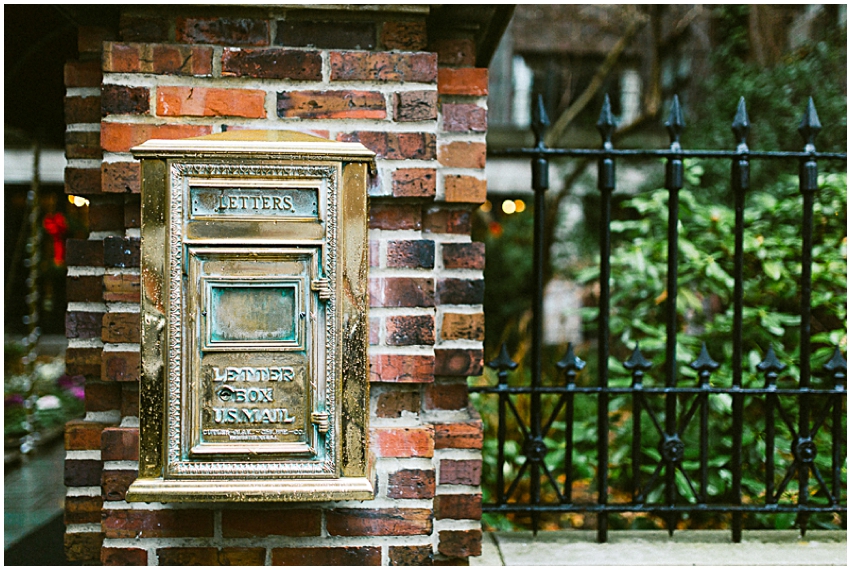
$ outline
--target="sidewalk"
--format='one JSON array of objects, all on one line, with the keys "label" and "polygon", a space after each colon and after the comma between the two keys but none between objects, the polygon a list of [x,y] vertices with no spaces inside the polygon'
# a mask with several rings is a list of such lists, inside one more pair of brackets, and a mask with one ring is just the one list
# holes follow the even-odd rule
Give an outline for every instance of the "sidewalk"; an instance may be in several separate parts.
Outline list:
[{"label": "sidewalk", "polygon": [[805,539],[801,540],[798,531],[744,531],[742,543],[732,544],[729,531],[677,531],[671,539],[665,531],[609,531],[609,543],[597,544],[595,531],[541,531],[535,538],[531,532],[507,532],[485,533],[482,557],[471,558],[471,566],[509,566],[532,565],[561,566],[746,566],[750,565],[773,566],[847,566],[847,533],[843,531],[808,531]]}]

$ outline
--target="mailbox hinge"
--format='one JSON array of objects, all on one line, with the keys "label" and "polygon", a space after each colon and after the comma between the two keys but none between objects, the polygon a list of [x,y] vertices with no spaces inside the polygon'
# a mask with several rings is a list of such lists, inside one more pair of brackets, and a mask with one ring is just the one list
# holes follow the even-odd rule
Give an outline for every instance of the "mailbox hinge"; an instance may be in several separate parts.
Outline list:
[{"label": "mailbox hinge", "polygon": [[327,433],[330,429],[330,416],[328,412],[313,412],[311,415],[311,419],[312,423],[316,424],[319,432],[322,433]]},{"label": "mailbox hinge", "polygon": [[332,295],[332,290],[328,278],[321,278],[319,279],[315,279],[311,281],[311,290],[318,293],[319,299],[325,301],[329,300]]}]

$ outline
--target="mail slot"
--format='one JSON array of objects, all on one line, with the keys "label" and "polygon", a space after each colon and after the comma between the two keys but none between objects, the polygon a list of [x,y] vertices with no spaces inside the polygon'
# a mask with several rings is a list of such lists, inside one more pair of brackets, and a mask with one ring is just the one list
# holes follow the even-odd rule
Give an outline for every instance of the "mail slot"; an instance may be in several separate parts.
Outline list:
[{"label": "mail slot", "polygon": [[369,499],[375,494],[368,459],[367,180],[375,155],[358,143],[340,143],[303,134],[278,131],[236,131],[183,140],[151,140],[132,149],[142,163],[142,313],[139,476],[126,493],[127,501],[303,501]]}]

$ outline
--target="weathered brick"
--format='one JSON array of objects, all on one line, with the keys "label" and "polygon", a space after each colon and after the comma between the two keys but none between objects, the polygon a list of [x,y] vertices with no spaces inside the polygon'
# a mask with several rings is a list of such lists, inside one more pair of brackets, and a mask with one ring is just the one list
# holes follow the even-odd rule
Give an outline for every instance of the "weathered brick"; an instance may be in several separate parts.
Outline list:
[{"label": "weathered brick", "polygon": [[450,68],[441,67],[437,72],[438,92],[443,95],[460,95],[483,96],[488,94],[488,68]]},{"label": "weathered brick", "polygon": [[419,51],[424,49],[427,44],[427,29],[424,21],[388,21],[383,24],[381,32],[381,43],[385,49],[394,50]]},{"label": "weathered brick", "polygon": [[369,209],[369,229],[394,230],[418,230],[422,228],[422,215],[420,207],[415,205],[408,205],[372,203]]},{"label": "weathered brick", "polygon": [[105,122],[101,123],[101,146],[105,151],[116,152],[127,152],[134,146],[151,139],[180,139],[204,135],[212,133],[212,127],[207,125],[163,124],[159,125]]},{"label": "weathered brick", "polygon": [[105,510],[102,524],[106,538],[153,538],[176,537],[213,537],[213,511],[209,509],[166,509],[148,510],[126,509]]},{"label": "weathered brick", "polygon": [[430,425],[414,427],[394,427],[372,428],[371,432],[375,450],[380,457],[395,457],[399,458],[410,457],[434,457],[434,428]]},{"label": "weathered brick", "polygon": [[434,267],[435,245],[432,240],[392,240],[387,242],[387,253],[386,266],[392,268],[419,268],[430,269]]},{"label": "weathered brick", "polygon": [[439,484],[444,485],[464,485],[477,486],[481,484],[482,463],[482,459],[468,460],[445,459],[440,461]]},{"label": "weathered brick", "polygon": [[369,322],[369,345],[375,345],[379,344],[380,340],[380,332],[381,322],[380,318],[370,317]]},{"label": "weathered brick", "polygon": [[435,120],[438,115],[438,93],[435,91],[407,91],[394,94],[394,120],[398,122],[411,122]]},{"label": "weathered brick", "polygon": [[391,346],[429,345],[433,345],[435,340],[435,325],[433,315],[406,315],[404,316],[388,316],[385,321],[386,333],[386,343]]},{"label": "weathered brick", "polygon": [[65,424],[65,428],[64,441],[66,450],[99,450],[101,443],[101,433],[104,428],[104,424],[82,420],[71,420]]},{"label": "weathered brick", "polygon": [[427,355],[379,354],[370,356],[370,365],[369,378],[371,382],[416,383],[429,383],[434,381],[434,356]]},{"label": "weathered brick", "polygon": [[435,474],[434,470],[413,469],[404,469],[388,474],[388,482],[387,497],[397,499],[429,499],[435,497]]},{"label": "weathered brick", "polygon": [[464,142],[452,142],[447,144],[438,145],[438,160],[442,166],[457,168],[475,168],[480,169],[485,167],[486,159],[486,143]]},{"label": "weathered brick", "polygon": [[444,376],[477,376],[482,373],[483,361],[483,351],[480,349],[435,349],[435,375]]},{"label": "weathered brick", "polygon": [[108,193],[141,193],[141,170],[140,163],[134,162],[104,162],[101,166],[101,187],[103,192]]},{"label": "weathered brick", "polygon": [[91,459],[66,459],[64,463],[64,484],[68,487],[91,486],[99,486],[103,467],[103,461]]},{"label": "weathered brick", "polygon": [[103,242],[99,240],[70,239],[66,241],[66,262],[68,266],[103,266]]},{"label": "weathered brick", "polygon": [[339,133],[336,139],[341,142],[359,142],[374,152],[378,158],[398,160],[408,159],[425,160],[433,160],[436,155],[436,136],[432,133],[399,133],[363,131],[352,133]]},{"label": "weathered brick", "polygon": [[429,545],[407,545],[405,546],[390,546],[388,552],[388,560],[390,566],[432,566],[434,562],[433,546]]},{"label": "weathered brick", "polygon": [[124,351],[119,352],[113,351],[103,351],[102,364],[101,379],[105,381],[126,382],[138,382],[141,374],[140,352]]},{"label": "weathered brick", "polygon": [[260,566],[265,565],[266,555],[266,547],[225,547],[218,550],[218,565],[229,566]]},{"label": "weathered brick", "polygon": [[96,54],[101,52],[104,41],[114,40],[115,36],[113,31],[105,27],[86,25],[81,25],[77,27],[78,51],[81,54]]},{"label": "weathered brick", "polygon": [[92,196],[88,210],[89,216],[89,230],[93,232],[96,231],[109,231],[123,234],[124,230],[123,222],[124,208],[124,202],[121,196],[110,195],[102,196]]},{"label": "weathered brick", "polygon": [[140,333],[141,329],[140,318],[140,313],[109,312],[104,314],[102,322],[101,340],[106,343],[136,343],[140,342]]},{"label": "weathered brick", "polygon": [[157,548],[156,552],[159,566],[210,566],[217,565],[218,559],[218,550],[214,547],[167,547],[165,548]]},{"label": "weathered brick", "polygon": [[486,202],[487,190],[487,181],[472,176],[458,175],[447,175],[444,180],[445,196],[446,202],[462,202],[480,204]]},{"label": "weathered brick", "polygon": [[76,158],[91,159],[101,159],[103,154],[100,144],[100,131],[66,131],[64,136],[65,140],[65,154],[68,159]]},{"label": "weathered brick", "polygon": [[380,242],[377,240],[369,240],[369,267],[376,267],[380,266]]},{"label": "weathered brick", "polygon": [[425,391],[425,408],[429,410],[457,410],[466,409],[469,402],[467,382],[462,380],[458,382],[450,382],[442,381],[426,386]]},{"label": "weathered brick", "polygon": [[438,552],[446,556],[457,557],[481,556],[482,531],[478,529],[458,531],[453,530],[439,531]]},{"label": "weathered brick", "polygon": [[326,512],[326,528],[329,535],[334,536],[397,536],[426,535],[431,533],[432,529],[433,515],[431,509],[411,509],[387,508],[385,509],[333,509]]},{"label": "weathered brick", "polygon": [[67,562],[92,563],[96,563],[100,561],[100,554],[104,537],[104,533],[100,532],[75,532],[71,533],[65,533],[63,541],[65,556]]},{"label": "weathered brick", "polygon": [[468,243],[447,243],[443,245],[442,250],[443,263],[445,268],[450,269],[485,269],[485,244],[481,242],[470,242]]},{"label": "weathered brick", "polygon": [[103,470],[101,481],[101,488],[104,501],[121,501],[125,500],[126,493],[130,485],[135,481],[138,476],[138,470],[115,469]]},{"label": "weathered brick", "polygon": [[434,83],[437,79],[437,59],[435,54],[424,52],[406,53],[355,51],[347,51],[341,52],[333,51],[328,55],[331,69],[330,81],[369,81]]},{"label": "weathered brick", "polygon": [[252,89],[231,89],[191,87],[159,86],[157,90],[157,105],[156,112],[158,116],[233,117],[256,118],[266,118],[265,103],[266,92],[262,90]]},{"label": "weathered brick", "polygon": [[101,511],[103,503],[103,499],[98,496],[65,496],[64,515],[64,522],[66,525],[73,524],[85,524],[100,523],[101,519]]},{"label": "weathered brick", "polygon": [[396,418],[401,417],[403,412],[418,413],[420,409],[420,405],[421,397],[419,391],[412,390],[402,391],[393,386],[393,389],[379,393],[377,397],[376,406],[376,416],[383,418]]},{"label": "weathered brick", "polygon": [[463,313],[444,313],[441,326],[441,332],[440,336],[441,340],[465,340],[484,341],[484,317],[483,313],[475,313],[471,314]]},{"label": "weathered brick", "polygon": [[141,198],[140,194],[124,194],[124,227],[128,229],[141,227]]},{"label": "weathered brick", "polygon": [[119,22],[119,35],[124,42],[147,42],[152,43],[165,42],[169,40],[170,26],[170,19],[165,17],[157,16],[135,16],[122,13]]},{"label": "weathered brick", "polygon": [[445,103],[441,105],[442,123],[442,130],[445,132],[487,132],[487,110],[474,104],[454,104]]},{"label": "weathered brick", "polygon": [[213,49],[209,46],[106,42],[104,46],[103,61],[103,68],[104,72],[123,73],[145,73],[194,76],[208,76],[212,74],[212,63]]},{"label": "weathered brick", "polygon": [[434,424],[435,434],[435,449],[481,449],[483,438],[482,424],[481,420],[469,420],[471,421],[436,423]]},{"label": "weathered brick", "polygon": [[237,46],[264,46],[269,44],[270,34],[268,20],[241,18],[192,18],[178,17],[176,24],[176,41],[183,43],[192,43]]},{"label": "weathered brick", "polygon": [[126,274],[109,274],[103,276],[102,280],[103,300],[107,302],[119,302],[138,303],[140,300],[140,275]]},{"label": "weathered brick", "polygon": [[148,114],[150,107],[150,91],[148,87],[133,87],[121,85],[108,84],[101,87],[101,116],[120,114],[126,114],[139,115]]},{"label": "weathered brick", "polygon": [[476,59],[476,49],[475,40],[468,38],[439,38],[429,42],[429,51],[437,52],[438,60],[439,67],[474,67]]},{"label": "weathered brick", "polygon": [[454,304],[481,304],[484,300],[484,293],[485,287],[484,280],[480,279],[464,279],[446,278],[448,279],[438,279],[436,297],[437,303],[441,305]]},{"label": "weathered brick", "polygon": [[70,339],[83,339],[100,338],[100,333],[101,325],[104,313],[96,312],[68,311],[65,318],[66,330],[66,337]]},{"label": "weathered brick", "polygon": [[375,47],[375,25],[371,22],[308,21],[278,21],[275,45],[295,47],[312,47],[320,49],[371,49]]},{"label": "weathered brick", "polygon": [[139,445],[139,428],[131,427],[107,427],[102,431],[101,438],[101,457],[103,461],[134,461],[138,460]]},{"label": "weathered brick", "polygon": [[106,267],[121,268],[140,267],[140,250],[141,242],[140,238],[109,236],[104,239],[104,263]]},{"label": "weathered brick", "polygon": [[135,382],[126,382],[121,385],[121,402],[120,409],[122,417],[139,417],[139,384]]},{"label": "weathered brick", "polygon": [[86,393],[85,408],[86,412],[96,412],[118,410],[121,405],[121,384],[110,382],[103,382],[87,381],[85,389]]},{"label": "weathered brick", "polygon": [[437,176],[436,169],[424,168],[402,168],[394,171],[392,175],[392,191],[394,197],[418,197],[433,198],[436,193],[436,180]]},{"label": "weathered brick", "polygon": [[80,87],[99,87],[102,80],[102,74],[100,62],[93,60],[88,61],[70,61],[65,64],[64,69],[64,85],[69,88]]},{"label": "weathered brick", "polygon": [[469,235],[471,232],[471,216],[469,210],[451,209],[440,206],[427,206],[423,208],[422,217],[422,229],[424,233],[439,233],[462,234]]},{"label": "weathered brick", "polygon": [[94,376],[99,377],[101,372],[101,358],[102,348],[92,347],[79,348],[71,347],[66,350],[65,365],[67,374],[71,375]]},{"label": "weathered brick", "polygon": [[64,105],[65,123],[68,125],[78,123],[96,123],[100,122],[101,112],[101,98],[95,96],[83,97],[77,96],[69,97],[65,96]]},{"label": "weathered brick", "polygon": [[100,169],[84,168],[73,168],[67,167],[64,174],[65,180],[65,194],[83,195],[96,194],[101,192],[101,180]]},{"label": "weathered brick", "polygon": [[446,495],[437,495],[434,500],[435,518],[439,520],[445,519],[462,520],[480,520],[482,513],[482,498],[481,494],[448,494]]},{"label": "weathered brick", "polygon": [[273,548],[271,554],[272,565],[302,566],[346,566],[381,565],[381,546],[361,546],[359,547],[307,547],[285,548]]},{"label": "weathered brick", "polygon": [[370,307],[433,307],[435,302],[434,291],[434,282],[432,278],[392,277],[379,277],[369,279]]},{"label": "weathered brick", "polygon": [[148,566],[148,553],[146,549],[138,548],[104,547],[101,551],[101,564],[105,566]]},{"label": "weathered brick", "polygon": [[91,275],[71,275],[66,278],[66,297],[68,302],[101,302],[103,294],[103,285],[101,276]]},{"label": "weathered brick", "polygon": [[357,90],[346,90],[344,91],[283,91],[277,93],[277,113],[279,118],[325,119],[384,119],[387,114],[384,95],[378,92]]},{"label": "weathered brick", "polygon": [[222,512],[222,536],[226,538],[246,538],[272,536],[289,536],[294,537],[321,536],[321,511],[317,509],[287,509],[259,510],[227,509]]},{"label": "weathered brick", "polygon": [[225,48],[222,57],[222,75],[227,76],[318,81],[322,79],[322,63],[319,51],[296,50],[277,48],[253,49]]}]

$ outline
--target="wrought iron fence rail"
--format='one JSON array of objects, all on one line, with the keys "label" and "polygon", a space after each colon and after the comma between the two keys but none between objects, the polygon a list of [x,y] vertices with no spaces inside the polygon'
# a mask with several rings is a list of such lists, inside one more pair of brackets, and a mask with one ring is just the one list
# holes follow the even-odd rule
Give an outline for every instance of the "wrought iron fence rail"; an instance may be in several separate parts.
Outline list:
[{"label": "wrought iron fence rail", "polygon": [[793,504],[739,505],[730,503],[673,505],[655,504],[611,503],[604,505],[590,503],[586,504],[529,504],[512,503],[501,505],[483,505],[483,512],[503,514],[514,513],[628,513],[722,513],[731,512],[761,514],[786,513],[847,513],[847,507],[838,505],[816,506],[812,505],[802,506]]},{"label": "wrought iron fence rail", "polygon": [[489,155],[497,157],[528,157],[532,155],[542,155],[548,157],[576,157],[599,158],[603,156],[634,158],[672,158],[676,157],[689,158],[735,159],[744,155],[752,159],[798,159],[835,160],[842,161],[847,160],[847,153],[824,152],[778,151],[755,151],[749,150],[745,152],[725,150],[687,150],[673,151],[665,149],[584,149],[538,148],[507,148],[489,151]]},{"label": "wrought iron fence rail", "polygon": [[814,396],[847,396],[847,388],[821,389],[806,388],[802,389],[790,388],[758,388],[716,387],[707,388],[695,387],[618,387],[610,386],[606,387],[592,386],[542,386],[538,387],[528,386],[471,386],[467,390],[477,393],[500,394],[598,394],[604,392],[611,394],[707,394],[711,395],[724,394],[730,395],[741,394],[747,396],[777,395],[782,396],[799,396],[803,394],[808,394]]}]

